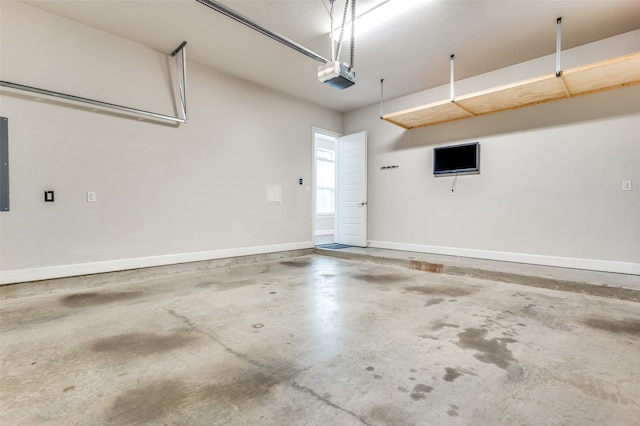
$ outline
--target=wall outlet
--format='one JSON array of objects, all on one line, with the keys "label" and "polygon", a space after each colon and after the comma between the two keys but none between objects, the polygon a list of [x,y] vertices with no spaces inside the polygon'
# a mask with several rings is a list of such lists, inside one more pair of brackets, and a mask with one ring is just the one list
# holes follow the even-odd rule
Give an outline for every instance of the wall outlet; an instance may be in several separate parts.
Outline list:
[{"label": "wall outlet", "polygon": [[625,191],[632,191],[632,180],[626,180],[622,181],[622,190]]},{"label": "wall outlet", "polygon": [[86,193],[87,197],[87,202],[90,203],[94,203],[97,201],[96,197],[96,193],[94,192],[88,192]]},{"label": "wall outlet", "polygon": [[44,201],[47,202],[54,202],[54,191],[44,191]]}]

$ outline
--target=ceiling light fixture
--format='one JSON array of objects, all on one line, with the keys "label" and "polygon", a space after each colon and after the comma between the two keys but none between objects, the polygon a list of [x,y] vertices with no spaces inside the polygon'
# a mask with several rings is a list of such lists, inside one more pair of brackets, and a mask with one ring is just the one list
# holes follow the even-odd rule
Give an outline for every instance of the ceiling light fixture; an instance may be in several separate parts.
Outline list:
[{"label": "ceiling light fixture", "polygon": [[[357,35],[361,35],[367,31],[377,27],[421,3],[423,3],[427,0],[387,0],[374,8],[356,17],[357,29]],[[333,39],[338,40],[342,31],[342,27],[333,30]],[[349,32],[345,30],[343,40],[348,40],[350,36]],[[352,22],[349,21],[344,24],[348,28]]]}]

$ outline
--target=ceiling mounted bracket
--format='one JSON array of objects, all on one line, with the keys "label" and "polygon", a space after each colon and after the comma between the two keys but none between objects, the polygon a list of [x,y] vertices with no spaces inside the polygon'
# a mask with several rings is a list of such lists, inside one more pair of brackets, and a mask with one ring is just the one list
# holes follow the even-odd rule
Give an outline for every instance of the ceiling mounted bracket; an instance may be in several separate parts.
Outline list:
[{"label": "ceiling mounted bracket", "polygon": [[384,78],[380,79],[380,117],[382,120],[384,115],[383,110],[384,90]]},{"label": "ceiling mounted bracket", "polygon": [[[187,80],[186,57],[186,51],[185,47],[188,42],[184,41],[171,53],[171,56],[175,58],[176,72],[178,83],[178,88],[180,96],[181,105],[182,109],[182,114],[186,122],[188,117],[187,112],[187,102],[186,98],[187,90]],[[177,53],[181,52],[181,67],[179,66]],[[182,70],[182,77],[181,79],[180,69]]]},{"label": "ceiling mounted bracket", "polygon": [[455,101],[455,95],[455,54],[450,54],[450,95],[449,100],[451,104],[468,116],[475,116],[475,114]]},{"label": "ceiling mounted bracket", "polygon": [[450,58],[450,100],[451,102],[455,102],[454,81],[454,69],[455,55],[451,53]]},{"label": "ceiling mounted bracket", "polygon": [[186,55],[185,51],[186,41],[184,41],[170,55],[175,56],[178,52],[182,51],[182,80],[180,80],[180,75],[178,71],[178,82],[182,105],[183,117],[176,117],[125,106],[59,92],[0,80],[0,86],[18,90],[30,92],[53,97],[96,106],[102,108],[116,110],[141,116],[178,123],[187,123],[186,108]]},{"label": "ceiling mounted bracket", "polygon": [[562,31],[561,27],[562,21],[562,17],[558,17],[556,23],[557,34],[556,41],[556,77],[561,77],[562,73],[560,61],[561,61],[561,35]]}]

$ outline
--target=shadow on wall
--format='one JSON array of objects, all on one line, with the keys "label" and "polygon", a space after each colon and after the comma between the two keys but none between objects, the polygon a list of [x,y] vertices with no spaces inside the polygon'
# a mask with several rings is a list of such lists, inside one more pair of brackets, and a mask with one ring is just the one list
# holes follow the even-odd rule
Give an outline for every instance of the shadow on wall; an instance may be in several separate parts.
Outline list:
[{"label": "shadow on wall", "polygon": [[637,85],[578,97],[471,118],[404,131],[393,142],[391,151],[396,151],[463,140],[477,139],[483,137],[526,131],[544,128],[564,126],[582,122],[603,120],[621,116],[640,113],[640,84]]}]

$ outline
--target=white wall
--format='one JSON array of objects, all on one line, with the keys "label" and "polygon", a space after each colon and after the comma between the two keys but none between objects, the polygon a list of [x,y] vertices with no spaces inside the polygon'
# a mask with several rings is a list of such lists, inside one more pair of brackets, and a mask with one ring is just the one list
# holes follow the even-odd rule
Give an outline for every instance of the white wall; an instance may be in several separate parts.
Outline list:
[{"label": "white wall", "polygon": [[[379,119],[378,104],[345,115],[345,134],[368,129],[369,205],[369,236],[372,246],[513,261],[640,274],[640,101],[640,85],[520,109],[407,131]],[[434,146],[474,141],[481,143],[481,174],[458,177],[456,195],[449,194],[454,177],[433,177],[432,154]],[[459,95],[555,71],[554,55],[457,82],[455,92]],[[640,30],[563,52],[563,69],[640,50]],[[384,102],[384,111],[391,112],[449,98],[449,85]],[[621,191],[622,180],[633,179],[634,191]],[[386,171],[379,168],[393,164],[401,167]],[[464,59],[456,57],[456,67],[463,67]],[[385,85],[391,86],[394,81],[385,79]]]},{"label": "white wall", "polygon": [[[111,113],[91,112],[88,107],[42,97],[4,88],[0,89],[0,114],[9,118],[11,211],[0,213],[0,283],[12,282],[299,248],[312,247],[312,198],[298,182],[299,177],[311,182],[313,125],[341,133],[343,122],[342,115],[188,62],[189,123],[178,127]],[[140,45],[18,3],[2,1],[0,79],[171,115],[176,113],[170,63],[166,55]],[[266,184],[283,185],[283,202],[279,205],[265,203]],[[55,203],[43,203],[43,190],[55,190]],[[86,191],[97,192],[96,204],[86,203]]]}]

